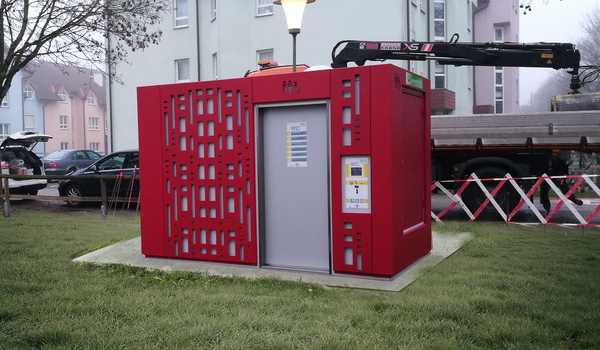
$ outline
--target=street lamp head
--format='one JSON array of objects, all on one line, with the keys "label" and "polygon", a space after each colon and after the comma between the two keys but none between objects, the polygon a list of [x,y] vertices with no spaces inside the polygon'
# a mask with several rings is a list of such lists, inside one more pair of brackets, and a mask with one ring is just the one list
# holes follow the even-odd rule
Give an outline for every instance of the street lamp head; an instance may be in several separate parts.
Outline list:
[{"label": "street lamp head", "polygon": [[294,35],[300,33],[302,18],[304,10],[306,4],[314,2],[316,0],[280,0],[272,2],[277,5],[282,5],[284,10],[287,22],[289,33]]}]

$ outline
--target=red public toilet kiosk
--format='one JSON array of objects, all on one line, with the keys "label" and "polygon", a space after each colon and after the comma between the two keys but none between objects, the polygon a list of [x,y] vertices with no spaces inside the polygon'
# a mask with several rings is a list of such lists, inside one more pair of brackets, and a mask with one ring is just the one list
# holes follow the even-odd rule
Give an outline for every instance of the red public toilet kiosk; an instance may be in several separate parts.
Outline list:
[{"label": "red public toilet kiosk", "polygon": [[370,66],[138,88],[138,109],[140,161],[144,174],[140,184],[142,253],[149,257],[197,260],[328,273],[392,277],[428,253],[431,247],[430,188],[430,132],[429,81],[393,65]]}]

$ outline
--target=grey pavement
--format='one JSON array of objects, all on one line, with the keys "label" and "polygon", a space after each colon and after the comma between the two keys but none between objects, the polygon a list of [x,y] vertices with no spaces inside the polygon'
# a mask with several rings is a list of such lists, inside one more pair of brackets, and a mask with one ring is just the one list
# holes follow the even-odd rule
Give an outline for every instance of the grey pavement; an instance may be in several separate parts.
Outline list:
[{"label": "grey pavement", "polygon": [[329,287],[368,289],[392,291],[400,291],[418,278],[424,269],[438,264],[458,250],[473,237],[470,233],[463,233],[455,235],[442,235],[432,232],[432,248],[431,252],[392,278],[381,278],[334,274],[335,275],[282,270],[220,263],[154,258],[147,258],[141,254],[141,237],[136,238],[106,247],[77,258],[72,261],[79,262],[108,263],[125,264],[138,267],[168,271],[186,271],[225,276],[235,276],[249,278],[271,278],[320,284]]}]

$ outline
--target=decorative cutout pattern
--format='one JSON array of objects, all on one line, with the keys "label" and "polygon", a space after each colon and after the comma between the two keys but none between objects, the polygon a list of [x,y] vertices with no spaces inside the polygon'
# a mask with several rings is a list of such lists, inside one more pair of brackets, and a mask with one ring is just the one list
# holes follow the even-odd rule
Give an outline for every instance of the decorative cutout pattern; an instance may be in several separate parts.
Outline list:
[{"label": "decorative cutout pattern", "polygon": [[167,219],[167,233],[164,244],[166,257],[202,260],[256,264],[255,191],[255,178],[253,110],[250,95],[251,90],[249,84],[240,84],[239,79],[235,85],[217,81],[202,83],[166,86],[161,92],[164,118],[164,151],[162,155],[163,179],[164,190],[167,194],[164,206]]}]

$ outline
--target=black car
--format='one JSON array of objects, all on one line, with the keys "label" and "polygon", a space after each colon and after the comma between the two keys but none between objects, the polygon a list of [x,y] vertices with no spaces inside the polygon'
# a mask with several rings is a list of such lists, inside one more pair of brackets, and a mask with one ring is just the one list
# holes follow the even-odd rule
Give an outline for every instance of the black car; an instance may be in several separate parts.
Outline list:
[{"label": "black car", "polygon": [[[105,180],[107,196],[112,197],[127,197],[129,196],[137,198],[139,195],[139,180],[135,180],[132,184],[130,179],[124,180],[119,179],[119,174],[125,175],[139,175],[139,155],[138,150],[126,150],[112,153],[100,159],[86,168],[82,169],[70,174],[71,176],[86,175],[102,175],[115,176],[109,180]],[[95,179],[69,179],[60,181],[58,188],[60,196],[91,197],[97,197],[101,195],[101,188],[100,181]],[[74,207],[82,204],[82,201],[67,201],[67,204]]]},{"label": "black car", "polygon": [[61,150],[50,153],[41,160],[44,162],[44,168],[46,175],[65,175],[87,167],[97,160],[101,158],[101,155],[91,150],[79,149],[72,150]]}]

